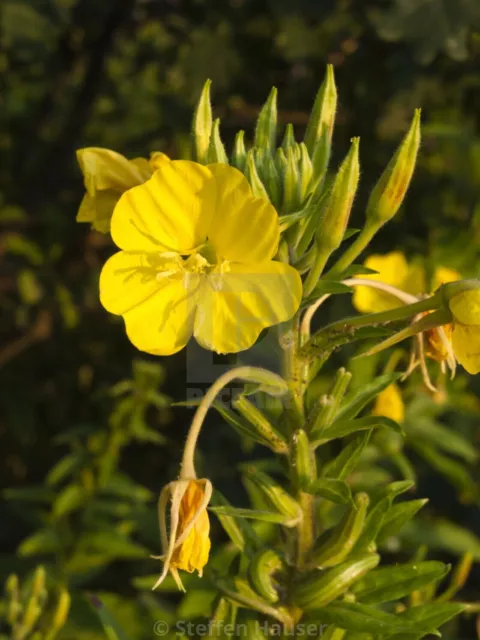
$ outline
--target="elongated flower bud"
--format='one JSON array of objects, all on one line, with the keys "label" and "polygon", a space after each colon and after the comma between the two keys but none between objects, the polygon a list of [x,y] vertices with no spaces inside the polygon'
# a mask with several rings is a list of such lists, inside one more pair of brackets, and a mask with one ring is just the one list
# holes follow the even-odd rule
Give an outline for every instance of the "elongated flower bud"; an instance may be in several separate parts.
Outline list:
[{"label": "elongated flower bud", "polygon": [[337,90],[335,84],[333,65],[329,64],[327,67],[325,78],[317,94],[305,135],[304,141],[310,154],[312,155],[316,144],[325,130],[328,140],[331,141],[333,131],[337,102]]},{"label": "elongated flower bud", "polygon": [[367,205],[367,219],[379,226],[383,225],[395,215],[403,201],[410,183],[414,170],[421,137],[420,132],[420,109],[417,109],[408,132],[377,183],[372,192]]},{"label": "elongated flower bud", "polygon": [[220,135],[220,119],[217,118],[213,124],[210,138],[208,150],[206,155],[208,163],[219,163],[228,164],[228,158],[222,141]]},{"label": "elongated flower bud", "polygon": [[236,134],[232,156],[232,162],[233,166],[243,172],[245,171],[246,160],[247,154],[244,139],[245,131],[241,130]]},{"label": "elongated flower bud", "polygon": [[335,178],[328,202],[325,209],[316,233],[316,243],[318,247],[332,251],[336,249],[342,241],[350,215],[358,184],[360,172],[359,159],[359,138],[352,138],[351,145],[349,152],[339,169]]},{"label": "elongated flower bud", "polygon": [[265,473],[252,469],[245,477],[245,481],[251,482],[259,491],[268,504],[274,509],[292,520],[285,526],[295,526],[300,520],[302,516],[301,508],[298,502],[281,486]]},{"label": "elongated flower bud", "polygon": [[210,91],[211,81],[209,78],[205,83],[195,111],[192,124],[192,130],[194,141],[196,160],[200,163],[207,164],[207,156],[212,128],[212,111],[210,99]]},{"label": "elongated flower bud", "polygon": [[277,89],[273,87],[267,100],[260,112],[256,125],[254,145],[259,148],[272,150],[275,148],[277,119]]}]

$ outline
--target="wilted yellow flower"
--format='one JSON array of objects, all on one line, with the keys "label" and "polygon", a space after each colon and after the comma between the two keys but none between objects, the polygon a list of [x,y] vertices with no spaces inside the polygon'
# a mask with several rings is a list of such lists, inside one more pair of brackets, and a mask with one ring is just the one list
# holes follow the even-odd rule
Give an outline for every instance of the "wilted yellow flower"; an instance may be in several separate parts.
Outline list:
[{"label": "wilted yellow flower", "polygon": [[[164,563],[162,574],[153,588],[154,589],[163,581],[169,571],[180,589],[184,589],[178,570],[183,570],[190,573],[197,571],[201,578],[204,566],[207,564],[211,545],[209,536],[210,526],[207,508],[212,492],[212,486],[209,480],[196,478],[186,479],[181,477],[178,481],[173,482],[166,486],[162,492],[159,501],[159,510],[160,528],[163,551],[163,555],[159,557]],[[171,499],[170,516],[170,530],[167,534],[166,515],[167,499]]]},{"label": "wilted yellow flower", "polygon": [[112,256],[104,266],[100,279],[100,299],[106,310],[124,317],[128,337],[139,350],[159,355],[169,355],[181,350],[192,336],[205,348],[221,353],[239,352],[253,345],[262,329],[289,319],[298,309],[302,294],[300,275],[293,267],[273,260],[277,250],[280,233],[277,212],[267,200],[254,197],[246,178],[235,168],[223,164],[201,165],[192,161],[164,161],[148,181],[124,193],[115,208],[111,224],[112,238],[121,251]]},{"label": "wilted yellow flower", "polygon": [[480,289],[471,289],[453,296],[448,303],[453,316],[452,344],[454,352],[457,359],[470,374],[476,374],[480,372]]},{"label": "wilted yellow flower", "polygon": [[90,222],[95,229],[103,233],[108,233],[110,226],[110,221],[114,208],[122,193],[131,188],[141,184],[151,177],[158,164],[167,157],[161,153],[153,153],[149,160],[142,158],[136,158],[130,161],[124,156],[114,151],[104,148],[90,147],[77,150],[76,156],[83,174],[86,192],[83,198],[76,218],[78,222]]},{"label": "wilted yellow flower", "polygon": [[393,420],[400,424],[403,422],[405,415],[405,407],[400,390],[397,384],[392,383],[379,393],[372,411],[372,415],[380,416],[384,416]]}]

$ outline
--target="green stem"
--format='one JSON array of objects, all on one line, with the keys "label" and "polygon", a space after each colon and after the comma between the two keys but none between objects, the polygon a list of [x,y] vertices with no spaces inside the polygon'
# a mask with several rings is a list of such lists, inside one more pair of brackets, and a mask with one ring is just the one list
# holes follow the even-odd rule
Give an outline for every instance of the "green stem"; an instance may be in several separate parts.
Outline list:
[{"label": "green stem", "polygon": [[333,266],[328,273],[328,275],[338,275],[344,272],[354,261],[358,256],[368,245],[381,226],[367,221],[365,226],[352,244],[347,249]]},{"label": "green stem", "polygon": [[199,434],[205,418],[209,409],[220,391],[227,385],[236,379],[275,387],[282,395],[286,390],[285,381],[279,376],[265,369],[248,366],[244,366],[235,368],[220,376],[208,390],[202,399],[197,409],[193,419],[188,433],[183,456],[181,468],[180,479],[189,479],[196,478],[196,474],[194,464],[194,456]]},{"label": "green stem", "polygon": [[303,401],[304,387],[302,375],[303,367],[300,365],[298,357],[299,347],[299,314],[281,326],[279,340],[283,353],[282,374],[287,383],[289,391],[284,400],[285,409],[290,419],[292,430],[303,427],[304,419],[304,410]]},{"label": "green stem", "polygon": [[408,319],[420,313],[433,310],[441,305],[441,300],[438,294],[412,304],[400,307],[383,312],[356,316],[330,324],[317,332],[302,348],[299,355],[308,358],[311,351],[323,346],[327,346],[329,341],[343,335],[352,334],[361,327],[381,325]]}]

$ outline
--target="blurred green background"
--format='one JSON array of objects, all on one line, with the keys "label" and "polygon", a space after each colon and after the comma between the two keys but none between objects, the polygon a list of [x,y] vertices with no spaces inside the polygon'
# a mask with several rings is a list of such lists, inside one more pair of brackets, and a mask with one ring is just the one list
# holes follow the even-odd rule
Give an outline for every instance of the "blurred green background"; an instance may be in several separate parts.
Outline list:
[{"label": "blurred green background", "polygon": [[[214,115],[221,118],[221,134],[229,150],[237,129],[244,129],[251,140],[255,118],[272,85],[279,89],[279,125],[292,124],[301,140],[315,93],[324,76],[326,63],[334,64],[339,96],[332,167],[345,155],[351,136],[360,135],[362,177],[351,226],[360,227],[369,192],[407,127],[415,107],[422,107],[423,140],[416,174],[400,215],[376,237],[371,250],[382,254],[397,248],[424,260],[428,269],[439,263],[469,276],[479,276],[480,218],[480,3],[476,0],[3,0],[0,7],[0,486],[6,490],[0,503],[0,582],[13,571],[25,578],[40,561],[47,567],[51,591],[68,584],[73,600],[71,618],[59,638],[103,638],[100,624],[83,594],[94,591],[113,608],[132,638],[152,638],[152,620],[169,615],[197,616],[206,609],[205,592],[195,591],[179,614],[175,596],[149,594],[150,580],[134,580],[159,568],[147,555],[159,552],[155,499],[162,485],[176,476],[190,411],[168,405],[186,398],[188,368],[185,352],[165,360],[138,353],[126,338],[121,321],[100,308],[97,290],[99,269],[114,249],[109,239],[74,221],[84,189],[74,150],[86,146],[106,146],[133,158],[161,150],[173,157],[189,157],[191,113],[206,78],[211,78]],[[460,378],[452,385],[454,402],[442,410],[441,421],[463,436],[471,448],[457,456],[455,469],[413,458],[421,478],[419,494],[430,497],[431,540],[423,540],[420,527],[405,543],[413,548],[426,541],[448,560],[470,548],[480,560],[477,457],[479,406],[479,381]],[[232,498],[241,497],[235,465],[245,456],[235,435],[213,415],[202,437],[202,470]],[[480,597],[478,564],[464,595],[471,601]],[[476,638],[472,618],[450,637]],[[224,538],[214,522],[214,540]]]}]

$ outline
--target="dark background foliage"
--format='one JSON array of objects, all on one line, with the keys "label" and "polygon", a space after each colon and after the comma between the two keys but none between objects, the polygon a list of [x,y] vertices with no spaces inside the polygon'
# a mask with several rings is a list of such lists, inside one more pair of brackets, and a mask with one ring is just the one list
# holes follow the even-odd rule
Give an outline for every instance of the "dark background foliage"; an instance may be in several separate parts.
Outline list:
[{"label": "dark background foliage", "polygon": [[[394,222],[375,239],[372,250],[382,253],[398,248],[425,259],[427,266],[442,263],[470,276],[478,276],[480,231],[480,77],[478,73],[480,5],[474,0],[231,0],[3,0],[0,9],[0,381],[0,485],[11,490],[0,506],[0,578],[14,570],[21,574],[53,552],[49,545],[17,550],[36,530],[51,530],[68,513],[67,521],[57,533],[72,538],[51,566],[56,579],[79,587],[108,592],[133,610],[136,596],[129,577],[155,570],[144,554],[159,547],[152,498],[175,475],[190,413],[183,409],[168,410],[166,396],[183,401],[189,391],[189,368],[201,356],[194,347],[169,359],[154,359],[137,352],[125,337],[121,321],[108,315],[99,305],[97,292],[98,272],[113,248],[108,238],[74,222],[83,190],[82,177],[75,160],[75,149],[85,146],[106,146],[134,158],[159,150],[176,157],[189,154],[191,113],[206,78],[211,78],[215,116],[221,117],[222,136],[229,149],[239,127],[251,137],[255,118],[272,85],[279,89],[279,124],[293,123],[298,137],[302,137],[311,104],[328,62],[334,64],[339,94],[332,167],[337,165],[353,135],[361,135],[361,185],[351,226],[361,226],[368,193],[406,129],[415,107],[422,107],[423,141],[418,168],[405,206]],[[57,465],[69,456],[83,487],[89,472],[103,474],[99,492],[121,473],[130,487],[123,497],[113,488],[111,512],[84,514],[85,496],[66,495],[65,506],[55,506],[64,478]],[[237,437],[214,417],[202,440],[202,463],[211,479],[235,492],[235,465],[242,457]],[[431,495],[434,511],[479,533],[478,507],[459,505],[457,493],[430,471],[423,474],[423,495]],[[77,549],[76,535],[109,526],[139,548],[107,553],[106,547]],[[450,423],[461,430],[476,419],[459,415]],[[473,581],[468,598],[479,597]],[[126,511],[114,511],[124,498]]]}]

